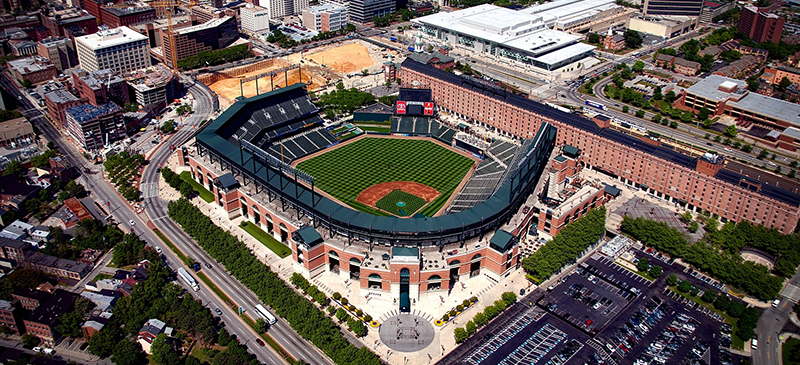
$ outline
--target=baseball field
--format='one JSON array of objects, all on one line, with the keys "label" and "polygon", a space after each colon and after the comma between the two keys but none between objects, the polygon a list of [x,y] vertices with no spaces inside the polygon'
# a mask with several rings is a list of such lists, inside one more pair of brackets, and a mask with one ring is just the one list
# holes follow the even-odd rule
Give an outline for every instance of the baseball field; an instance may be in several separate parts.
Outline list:
[{"label": "baseball field", "polygon": [[297,168],[314,176],[316,186],[333,197],[357,210],[383,216],[393,215],[401,217],[409,217],[417,213],[427,216],[432,216],[442,208],[473,166],[473,160],[426,139],[413,139],[371,138],[367,137],[350,143],[299,163]]}]

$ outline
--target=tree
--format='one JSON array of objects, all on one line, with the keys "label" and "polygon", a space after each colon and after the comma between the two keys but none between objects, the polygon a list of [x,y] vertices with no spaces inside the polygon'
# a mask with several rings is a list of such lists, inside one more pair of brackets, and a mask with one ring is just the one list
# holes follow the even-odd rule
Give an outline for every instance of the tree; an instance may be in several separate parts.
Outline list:
[{"label": "tree", "polygon": [[694,233],[698,231],[699,229],[699,223],[695,221],[693,221],[689,223],[688,230],[692,233]]},{"label": "tree", "polygon": [[26,78],[27,79],[23,79],[21,83],[24,88],[28,88],[32,87],[32,84],[30,80]]},{"label": "tree", "polygon": [[595,33],[590,33],[588,37],[588,42],[592,44],[599,44],[600,42],[600,38],[599,34]]},{"label": "tree", "polygon": [[723,133],[725,136],[733,138],[734,137],[738,134],[737,130],[735,126],[736,125],[728,125],[730,126],[726,127]]},{"label": "tree", "polygon": [[675,101],[676,97],[675,91],[671,90],[664,95],[664,100],[671,104],[672,103]]},{"label": "tree", "polygon": [[27,333],[22,336],[22,343],[24,348],[30,349],[39,345],[41,341],[39,338],[30,334]]},{"label": "tree", "polygon": [[345,31],[348,33],[355,32],[356,30],[356,26],[353,24],[352,23],[348,23],[346,27],[345,26]]},{"label": "tree", "polygon": [[336,318],[342,321],[346,320],[348,316],[347,312],[342,308],[339,308],[336,313]]},{"label": "tree", "polygon": [[681,215],[681,220],[687,223],[691,222],[693,220],[693,216],[690,211],[687,211],[682,214]]},{"label": "tree", "polygon": [[707,303],[711,304],[715,303],[714,302],[717,298],[717,294],[712,290],[708,290],[704,292],[700,299]]},{"label": "tree", "polygon": [[645,65],[641,60],[637,60],[631,68],[633,72],[640,73],[644,69]]},{"label": "tree", "polygon": [[473,335],[476,332],[477,328],[474,322],[470,320],[466,324],[466,330],[469,336]]},{"label": "tree", "polygon": [[660,266],[656,265],[652,265],[649,271],[650,276],[656,279],[661,277],[663,274],[663,268]]},{"label": "tree", "polygon": [[641,272],[646,272],[648,271],[650,266],[649,264],[649,260],[645,257],[644,257],[640,259],[639,260],[636,265],[638,270]]},{"label": "tree", "polygon": [[624,113],[628,113],[629,111],[629,107],[626,105],[622,107],[622,112]]},{"label": "tree", "polygon": [[254,330],[258,333],[264,333],[266,332],[268,328],[267,324],[265,320],[261,318],[260,317],[257,321],[256,319]]},{"label": "tree", "polygon": [[711,112],[708,108],[704,107],[699,111],[698,116],[699,120],[703,121],[707,120]]},{"label": "tree", "polygon": [[666,281],[669,286],[673,286],[677,284],[678,280],[676,276],[674,274],[670,274],[667,278]]},{"label": "tree", "polygon": [[735,50],[727,50],[720,53],[719,58],[724,60],[730,63],[740,59],[743,55],[741,53]]},{"label": "tree", "polygon": [[459,327],[459,328],[454,329],[454,336],[456,340],[457,343],[462,343],[470,336],[464,328]]},{"label": "tree", "polygon": [[513,292],[508,291],[510,292],[504,292],[501,296],[502,300],[504,300],[508,306],[514,304],[517,300],[517,295]]},{"label": "tree", "polygon": [[152,359],[157,363],[163,365],[180,365],[180,358],[167,338],[166,334],[161,333],[154,339],[151,347]]},{"label": "tree", "polygon": [[141,364],[147,361],[146,354],[142,351],[141,347],[138,343],[128,340],[122,340],[115,345],[111,360],[115,365],[134,365]]},{"label": "tree", "polygon": [[488,320],[483,312],[479,312],[474,316],[473,320],[475,324],[479,327],[481,327],[486,324]]},{"label": "tree", "polygon": [[130,233],[125,235],[121,241],[116,244],[113,254],[112,262],[116,265],[120,267],[137,263],[144,259],[144,250],[146,243],[140,239],[136,234]]},{"label": "tree", "polygon": [[687,281],[680,281],[678,285],[678,290],[684,293],[691,291],[692,287],[691,283],[690,283]]},{"label": "tree", "polygon": [[24,177],[27,172],[27,170],[19,161],[15,160],[8,163],[3,173],[3,176],[12,175],[16,176],[19,181]]},{"label": "tree", "polygon": [[625,42],[627,48],[634,49],[639,48],[642,44],[642,40],[641,35],[636,30],[628,29],[623,35]]},{"label": "tree", "polygon": [[173,133],[175,130],[175,125],[174,120],[168,120],[163,123],[160,129],[162,133],[167,133],[165,134]]},{"label": "tree", "polygon": [[126,103],[123,108],[125,112],[137,112],[139,109],[139,107],[137,103]]},{"label": "tree", "polygon": [[655,123],[660,123],[661,119],[662,119],[661,115],[657,114],[655,114],[654,116],[653,114],[652,121]]}]

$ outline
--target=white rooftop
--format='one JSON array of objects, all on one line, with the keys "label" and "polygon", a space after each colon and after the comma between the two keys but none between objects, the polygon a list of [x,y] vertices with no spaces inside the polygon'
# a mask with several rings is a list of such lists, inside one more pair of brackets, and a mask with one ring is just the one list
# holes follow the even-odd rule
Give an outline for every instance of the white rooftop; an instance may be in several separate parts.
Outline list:
[{"label": "white rooftop", "polygon": [[720,84],[720,87],[727,88],[725,89],[730,89],[737,86],[737,83],[736,83],[732,81],[725,81]]},{"label": "white rooftop", "polygon": [[143,40],[148,40],[148,37],[141,34],[126,26],[120,26],[122,27],[111,29],[101,30],[96,33],[79,37],[76,38],[76,41],[87,45],[90,49],[95,50]]},{"label": "white rooftop", "polygon": [[175,33],[180,34],[185,34],[197,31],[202,30],[213,28],[218,26],[223,23],[227,21],[232,17],[226,15],[225,17],[213,19],[205,23],[181,29],[175,30]]}]

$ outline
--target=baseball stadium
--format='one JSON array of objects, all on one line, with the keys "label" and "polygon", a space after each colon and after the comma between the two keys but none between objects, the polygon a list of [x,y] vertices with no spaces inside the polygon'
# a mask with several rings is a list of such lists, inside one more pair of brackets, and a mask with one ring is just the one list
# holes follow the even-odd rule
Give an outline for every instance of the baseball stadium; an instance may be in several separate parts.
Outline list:
[{"label": "baseball stadium", "polygon": [[190,166],[193,177],[215,194],[215,202],[226,209],[231,219],[243,216],[292,247],[294,262],[310,277],[326,270],[360,282],[362,288],[376,292],[391,292],[400,298],[400,311],[409,311],[410,302],[423,291],[450,290],[462,276],[474,277],[483,271],[498,280],[520,264],[516,238],[528,230],[516,214],[529,199],[553,152],[556,128],[544,123],[535,136],[520,143],[502,140],[486,141],[464,134],[436,120],[430,89],[401,89],[389,133],[369,133],[326,123],[300,83],[270,92],[238,101],[195,136],[196,153],[181,152],[183,163]]}]

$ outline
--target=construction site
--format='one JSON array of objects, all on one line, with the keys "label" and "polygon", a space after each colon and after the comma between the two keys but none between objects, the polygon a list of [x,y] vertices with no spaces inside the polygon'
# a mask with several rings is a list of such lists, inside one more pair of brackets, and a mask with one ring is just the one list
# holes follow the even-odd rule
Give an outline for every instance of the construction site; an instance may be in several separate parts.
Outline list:
[{"label": "construction site", "polygon": [[[283,58],[275,58],[237,67],[197,75],[197,79],[207,85],[220,96],[220,104],[223,109],[233,103],[239,96],[250,97],[300,82],[309,84],[308,90],[312,92],[346,79],[348,74],[358,74],[365,69],[372,73],[379,71],[388,53],[363,41],[354,40],[345,42],[341,42],[317,49],[312,53],[295,53]],[[289,68],[285,73],[281,71]],[[293,69],[292,66],[301,66]]]}]

